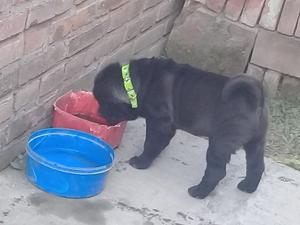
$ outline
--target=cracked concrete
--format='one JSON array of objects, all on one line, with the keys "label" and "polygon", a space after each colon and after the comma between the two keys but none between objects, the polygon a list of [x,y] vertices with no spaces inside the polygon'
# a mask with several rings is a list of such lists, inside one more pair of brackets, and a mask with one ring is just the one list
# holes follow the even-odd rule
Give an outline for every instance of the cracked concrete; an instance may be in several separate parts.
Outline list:
[{"label": "cracked concrete", "polygon": [[123,142],[116,152],[116,161],[107,181],[105,190],[99,195],[93,198],[77,200],[66,199],[52,196],[37,189],[26,180],[22,171],[15,170],[8,168],[0,173],[0,224],[15,225],[39,224],[46,225],[160,225],[294,225],[299,225],[300,217],[300,172],[266,159],[266,171],[260,186],[256,193],[248,195],[239,191],[236,186],[245,174],[245,162],[243,150],[233,156],[226,177],[209,197],[203,200],[191,198],[187,192],[188,187],[198,183],[202,177],[205,167],[205,156],[207,141],[179,131],[170,145],[161,155],[149,170],[135,170],[128,165],[127,160],[132,156],[140,153],[144,136],[144,123],[142,119],[128,124]]}]

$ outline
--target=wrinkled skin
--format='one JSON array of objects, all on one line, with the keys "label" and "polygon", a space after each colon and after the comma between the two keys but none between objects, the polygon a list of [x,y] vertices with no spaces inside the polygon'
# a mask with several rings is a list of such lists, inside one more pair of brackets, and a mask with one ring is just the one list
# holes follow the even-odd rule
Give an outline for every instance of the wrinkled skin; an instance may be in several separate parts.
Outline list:
[{"label": "wrinkled skin", "polygon": [[175,134],[177,128],[198,136],[205,136],[209,138],[209,144],[206,157],[207,167],[200,183],[192,187],[188,191],[191,196],[202,199],[206,197],[226,174],[226,165],[230,160],[231,154],[243,146],[246,153],[247,170],[246,177],[237,185],[240,190],[249,193],[254,192],[257,188],[264,170],[264,147],[267,128],[267,109],[264,98],[264,93],[260,83],[255,80],[243,75],[231,78],[199,70],[188,65],[178,64],[169,59],[161,59],[153,58],[130,61],[130,73],[133,84],[138,96],[138,109],[132,109],[125,91],[121,74],[121,65],[117,63],[109,65],[100,72],[95,80],[93,92],[100,105],[100,113],[106,118],[109,123],[114,124],[126,120],[134,120],[139,117],[146,118],[146,137],[142,154],[131,158],[129,162],[132,167],[139,169],[147,169],[155,159],[165,148]]}]

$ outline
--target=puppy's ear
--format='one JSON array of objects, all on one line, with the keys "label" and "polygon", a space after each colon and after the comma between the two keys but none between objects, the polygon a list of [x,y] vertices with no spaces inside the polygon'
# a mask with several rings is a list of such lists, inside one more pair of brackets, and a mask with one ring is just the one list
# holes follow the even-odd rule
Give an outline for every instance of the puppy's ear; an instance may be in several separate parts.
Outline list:
[{"label": "puppy's ear", "polygon": [[130,104],[130,102],[128,96],[126,92],[122,86],[120,87],[114,86],[112,89],[112,93],[113,97],[116,101],[118,103],[126,103]]}]

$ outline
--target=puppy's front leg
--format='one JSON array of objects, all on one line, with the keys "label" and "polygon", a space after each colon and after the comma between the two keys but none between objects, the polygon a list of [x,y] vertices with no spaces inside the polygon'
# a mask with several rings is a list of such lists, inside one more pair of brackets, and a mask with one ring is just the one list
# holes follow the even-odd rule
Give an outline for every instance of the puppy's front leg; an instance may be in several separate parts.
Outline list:
[{"label": "puppy's front leg", "polygon": [[144,145],[144,151],[140,156],[136,156],[130,159],[129,164],[137,169],[145,169],[149,167],[153,161],[162,151],[169,143],[175,133],[175,129],[170,119],[166,118],[161,119],[146,119],[146,137]]}]

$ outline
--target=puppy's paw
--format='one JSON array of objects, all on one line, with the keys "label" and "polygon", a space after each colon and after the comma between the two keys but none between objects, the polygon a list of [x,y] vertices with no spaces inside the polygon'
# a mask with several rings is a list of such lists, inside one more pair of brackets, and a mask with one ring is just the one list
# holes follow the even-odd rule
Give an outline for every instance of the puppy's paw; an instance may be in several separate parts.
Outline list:
[{"label": "puppy's paw", "polygon": [[151,161],[145,159],[141,157],[135,156],[136,157],[132,157],[129,161],[129,164],[133,167],[137,169],[146,169],[151,165]]},{"label": "puppy's paw", "polygon": [[237,187],[238,187],[238,189],[244,192],[248,193],[252,193],[256,191],[258,185],[256,183],[249,181],[251,180],[245,179],[243,180],[239,183]]},{"label": "puppy's paw", "polygon": [[189,194],[193,197],[195,198],[202,199],[203,199],[208,196],[211,191],[210,189],[205,187],[206,186],[200,185],[195,185],[197,186],[193,186],[188,189]]}]

